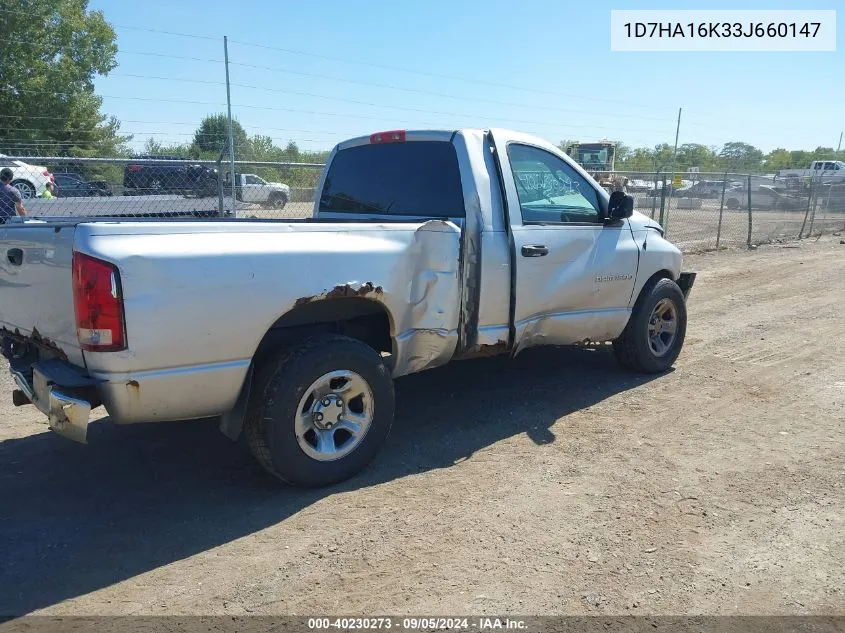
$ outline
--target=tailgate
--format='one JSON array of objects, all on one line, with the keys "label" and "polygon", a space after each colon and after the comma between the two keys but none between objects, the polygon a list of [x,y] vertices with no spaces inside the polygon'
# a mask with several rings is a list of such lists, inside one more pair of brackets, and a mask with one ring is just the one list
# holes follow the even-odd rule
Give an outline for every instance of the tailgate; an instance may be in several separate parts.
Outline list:
[{"label": "tailgate", "polygon": [[33,222],[0,224],[0,327],[4,336],[11,334],[31,338],[44,347],[55,350],[75,365],[85,366],[76,335],[72,280],[72,259],[75,224]]}]

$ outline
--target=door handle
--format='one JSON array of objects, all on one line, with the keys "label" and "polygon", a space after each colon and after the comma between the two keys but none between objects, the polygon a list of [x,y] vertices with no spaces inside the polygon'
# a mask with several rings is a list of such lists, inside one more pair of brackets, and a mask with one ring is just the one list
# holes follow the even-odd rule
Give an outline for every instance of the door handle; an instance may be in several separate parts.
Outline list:
[{"label": "door handle", "polygon": [[521,247],[521,252],[524,257],[538,257],[547,255],[549,253],[549,249],[543,245],[525,245]]},{"label": "door handle", "polygon": [[21,266],[23,259],[23,253],[22,249],[16,248],[12,248],[7,251],[7,258],[10,263],[17,266]]}]

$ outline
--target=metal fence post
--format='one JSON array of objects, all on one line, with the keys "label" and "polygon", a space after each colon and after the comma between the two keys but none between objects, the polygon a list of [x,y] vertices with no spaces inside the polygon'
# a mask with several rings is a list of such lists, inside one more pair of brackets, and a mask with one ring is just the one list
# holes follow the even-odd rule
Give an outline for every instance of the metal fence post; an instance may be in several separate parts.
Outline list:
[{"label": "metal fence post", "polygon": [[655,219],[656,209],[659,177],[660,175],[660,169],[659,167],[655,173],[653,194],[652,198],[652,202],[651,219]]},{"label": "metal fence post", "polygon": [[228,139],[229,161],[231,174],[232,190],[232,214],[235,215],[237,206],[235,200],[235,149],[233,135],[233,126],[231,104],[231,96],[229,74],[228,43],[227,36],[224,36],[224,51],[225,71],[227,98],[227,125]]},{"label": "metal fence post", "polygon": [[721,196],[721,200],[718,219],[716,242],[715,247],[718,251],[720,243],[720,237],[722,225],[723,218],[724,202],[726,190],[727,180],[727,172],[725,172],[722,191]]},{"label": "metal fence post", "polygon": [[[810,225],[808,229],[808,237],[812,235],[813,226],[817,208],[818,204],[818,188],[814,188],[815,193],[813,197],[813,201],[812,210],[810,217]],[[819,179],[819,184],[821,181]]]},{"label": "metal fence post", "polygon": [[668,200],[665,206],[665,215],[664,220],[661,224],[663,228],[666,235],[668,235],[668,225],[669,217],[671,209],[671,203],[674,197],[675,181],[675,176],[673,176],[669,186]]},{"label": "metal fence post", "polygon": [[664,177],[661,181],[661,196],[660,205],[659,224],[665,228],[664,224],[665,212],[666,190],[666,181]]},{"label": "metal fence post", "polygon": [[218,209],[219,217],[223,217],[225,213],[224,204],[223,185],[222,178],[223,174],[222,169],[222,162],[223,154],[222,151],[220,157],[217,161],[217,171],[218,175],[217,180]]},{"label": "metal fence post", "polygon": [[747,247],[750,248],[752,244],[752,208],[751,177],[750,173],[747,177],[748,195],[747,194],[748,212],[748,226],[747,243]]},{"label": "metal fence post", "polygon": [[807,220],[809,215],[813,197],[813,193],[814,189],[813,186],[813,182],[811,179],[808,195],[808,199],[807,206],[801,228],[799,232],[799,239],[802,239]]}]

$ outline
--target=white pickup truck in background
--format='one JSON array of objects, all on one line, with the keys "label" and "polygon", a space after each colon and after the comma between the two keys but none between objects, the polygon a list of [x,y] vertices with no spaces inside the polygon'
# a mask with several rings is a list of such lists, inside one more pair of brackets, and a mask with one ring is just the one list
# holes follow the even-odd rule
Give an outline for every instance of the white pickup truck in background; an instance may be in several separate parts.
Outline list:
[{"label": "white pickup truck in background", "polygon": [[[269,208],[282,209],[290,199],[290,188],[287,184],[267,181],[255,174],[236,174],[236,199],[242,202],[256,204]],[[231,187],[231,182],[227,180],[227,187]]]},{"label": "white pickup truck in background", "polygon": [[845,162],[833,160],[821,160],[812,162],[808,169],[793,169],[779,170],[776,176],[776,180],[814,180],[829,184],[837,184],[845,182]]},{"label": "white pickup truck in background", "polygon": [[504,129],[390,132],[348,140],[335,147],[322,174],[312,218],[303,221],[35,219],[0,226],[0,323],[5,354],[18,387],[13,396],[16,405],[35,404],[56,432],[84,443],[91,409],[103,404],[115,424],[217,418],[223,433],[236,440],[243,432],[259,464],[279,479],[302,486],[322,486],[347,479],[366,466],[384,443],[394,418],[393,379],[459,360],[499,354],[515,355],[532,346],[610,342],[621,365],[639,372],[663,372],[675,362],[683,345],[687,321],[686,300],[696,274],[682,272],[682,255],[653,220],[633,210],[633,198],[620,192],[609,195],[558,147],[537,138]]}]

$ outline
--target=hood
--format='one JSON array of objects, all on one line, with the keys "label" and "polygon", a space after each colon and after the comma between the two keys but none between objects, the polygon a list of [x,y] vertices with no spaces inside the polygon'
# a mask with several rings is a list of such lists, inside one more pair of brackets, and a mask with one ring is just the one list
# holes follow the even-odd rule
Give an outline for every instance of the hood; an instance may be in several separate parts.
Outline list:
[{"label": "hood", "polygon": [[629,219],[632,230],[637,231],[639,230],[652,229],[659,231],[662,236],[663,234],[663,229],[659,223],[648,216],[638,211],[634,211],[633,215]]},{"label": "hood", "polygon": [[267,185],[268,186],[285,190],[289,190],[291,188],[287,185],[282,183],[274,182],[268,182]]}]

